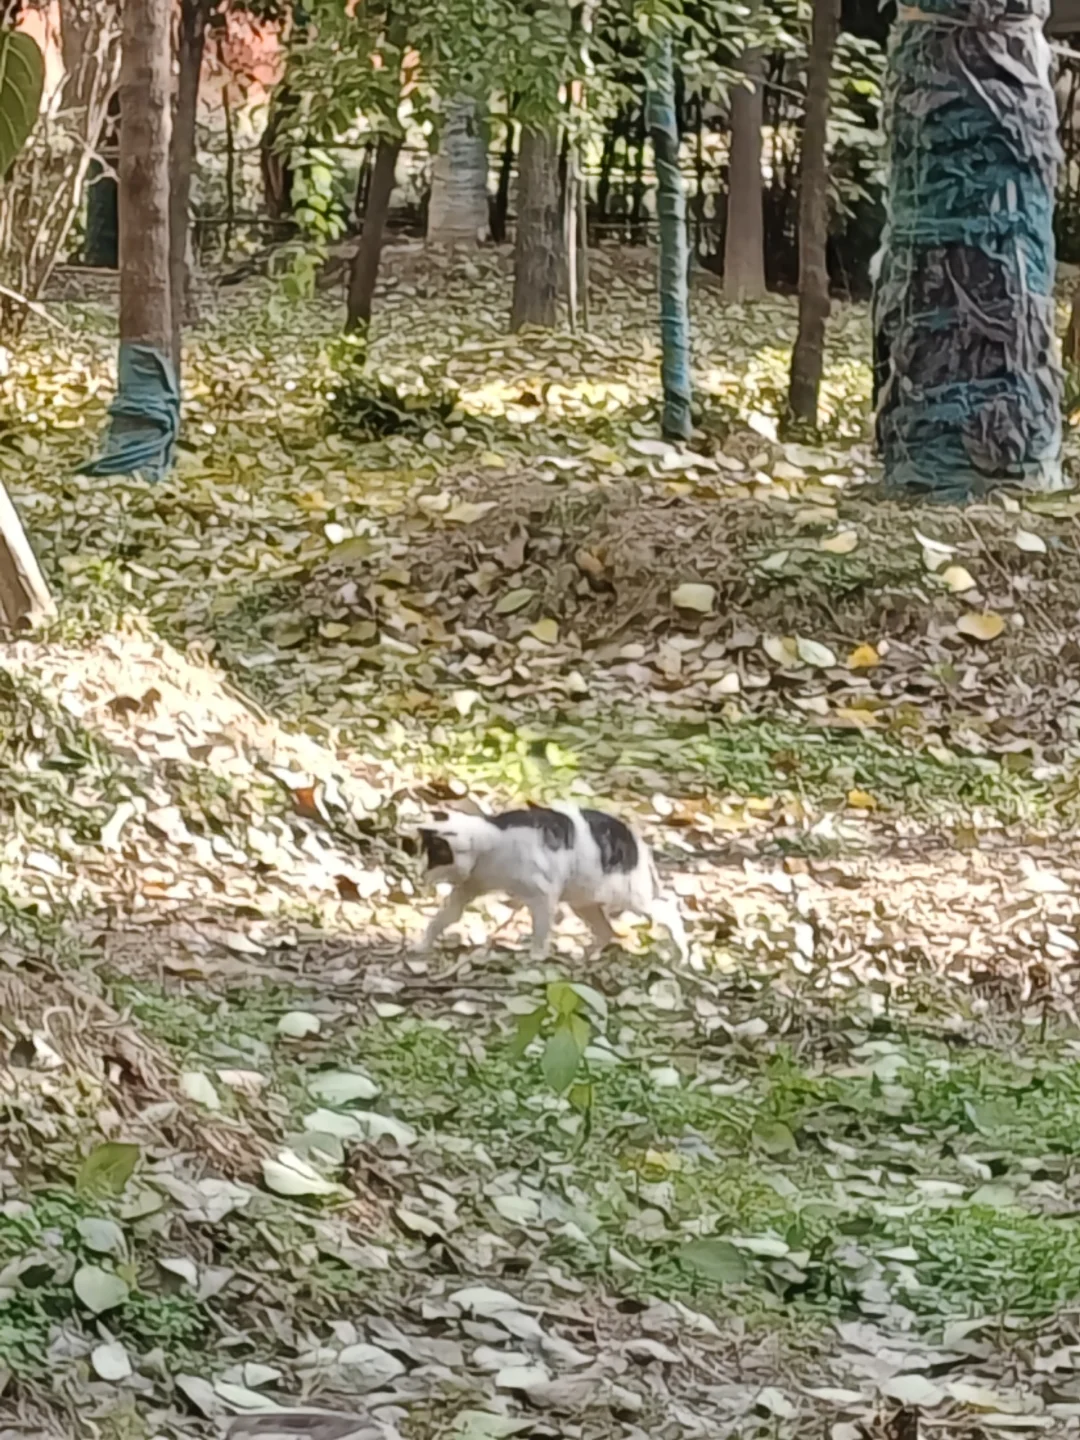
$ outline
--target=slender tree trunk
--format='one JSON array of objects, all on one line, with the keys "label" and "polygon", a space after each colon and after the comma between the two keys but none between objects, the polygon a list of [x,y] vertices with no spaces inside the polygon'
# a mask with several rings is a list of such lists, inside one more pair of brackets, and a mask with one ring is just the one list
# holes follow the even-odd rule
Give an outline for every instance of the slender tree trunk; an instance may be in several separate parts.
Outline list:
[{"label": "slender tree trunk", "polygon": [[171,45],[169,0],[124,0],[122,35],[120,161],[120,343],[148,345],[169,356],[171,352],[169,185]]},{"label": "slender tree trunk", "polygon": [[621,106],[606,128],[603,151],[601,157],[596,198],[596,219],[602,228],[607,220],[608,202],[612,173],[618,141],[622,132],[623,112]]},{"label": "slender tree trunk", "polygon": [[510,325],[514,332],[529,324],[553,329],[556,323],[561,241],[558,177],[559,144],[557,130],[532,128],[524,126],[520,144],[513,296]]},{"label": "slender tree trunk", "polygon": [[[228,80],[222,87],[222,104],[226,144],[224,181],[225,191],[225,201],[224,232],[222,242],[222,258],[226,263],[230,260],[235,227],[236,209],[236,157],[235,128]],[[219,43],[219,58],[224,70],[225,66],[224,46]]]},{"label": "slender tree trunk", "polygon": [[396,167],[402,141],[396,137],[382,137],[379,141],[372,173],[361,236],[350,267],[347,301],[347,330],[362,330],[370,320],[374,293],[377,281],[387,215],[394,186]]},{"label": "slender tree trunk", "polygon": [[799,317],[797,337],[792,353],[788,409],[792,420],[816,426],[830,298],[827,260],[828,202],[827,133],[833,60],[840,23],[840,0],[815,0],[811,43],[808,61],[806,109],[803,133],[799,204]]},{"label": "slender tree trunk", "polygon": [[488,178],[488,157],[485,129],[476,102],[469,97],[457,97],[448,107],[439,149],[433,168],[427,227],[427,241],[436,244],[476,244],[487,236],[489,219],[487,186]]},{"label": "slender tree trunk", "polygon": [[284,118],[293,103],[293,98],[286,79],[273,92],[270,100],[266,124],[259,143],[260,167],[263,185],[264,206],[269,220],[276,222],[289,221],[292,214],[293,173],[287,158],[280,152],[279,142],[284,126]]},{"label": "slender tree trunk", "polygon": [[1068,324],[1063,343],[1063,361],[1066,367],[1074,372],[1080,369],[1080,288],[1076,288],[1072,297]]},{"label": "slender tree trunk", "polygon": [[761,51],[748,51],[743,62],[743,72],[750,87],[741,84],[732,93],[730,111],[730,152],[724,260],[724,290],[728,298],[739,301],[765,296],[762,158],[763,93],[764,66]]},{"label": "slender tree trunk", "polygon": [[638,110],[638,121],[636,129],[636,151],[634,177],[631,189],[631,200],[629,233],[630,243],[637,245],[648,244],[648,230],[644,218],[644,204],[646,189],[644,177],[644,165],[647,137],[647,129],[644,105]]},{"label": "slender tree trunk", "polygon": [[214,0],[181,0],[178,39],[179,74],[170,148],[169,239],[169,272],[172,329],[171,352],[174,370],[179,381],[183,326],[188,318],[190,278],[188,268],[189,216],[191,188],[195,159],[198,94],[207,27]]},{"label": "slender tree trunk", "polygon": [[491,212],[490,230],[493,241],[498,244],[504,243],[506,238],[510,183],[515,155],[515,127],[513,119],[508,115],[506,122],[506,131],[497,187]]},{"label": "slender tree trunk", "polygon": [[657,184],[657,206],[660,235],[660,270],[659,279],[663,393],[662,432],[667,439],[688,440],[692,432],[692,396],[688,286],[688,257],[685,192],[679,165],[679,139],[675,109],[675,88],[671,44],[669,39],[661,44],[650,78],[647,96],[647,123],[652,138]]}]

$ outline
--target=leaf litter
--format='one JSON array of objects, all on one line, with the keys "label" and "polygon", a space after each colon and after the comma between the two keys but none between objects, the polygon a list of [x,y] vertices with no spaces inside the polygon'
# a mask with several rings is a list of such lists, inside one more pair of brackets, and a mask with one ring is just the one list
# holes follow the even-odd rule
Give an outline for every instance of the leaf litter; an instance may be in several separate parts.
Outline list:
[{"label": "leaf litter", "polygon": [[[757,1434],[814,1423],[850,1440],[925,1410],[943,1435],[1077,1430],[1075,1063],[1078,954],[1072,552],[1076,511],[1070,495],[917,515],[880,498],[861,439],[868,348],[862,311],[840,313],[826,382],[827,436],[815,448],[777,445],[774,396],[794,321],[789,305],[763,305],[751,326],[707,291],[695,297],[705,410],[700,450],[681,452],[652,439],[657,364],[645,262],[613,259],[594,336],[503,337],[504,259],[461,263],[392,253],[373,356],[387,383],[456,388],[457,410],[413,432],[354,442],[327,428],[329,313],[290,312],[287,343],[258,293],[244,299],[248,341],[198,337],[182,471],[158,488],[70,479],[102,410],[108,337],[83,311],[70,350],[20,356],[5,393],[14,422],[0,461],[63,603],[54,632],[3,647],[0,866],[7,1143],[0,1217],[0,1286],[13,1321],[0,1345],[0,1369],[23,1419],[75,1434],[62,1394],[81,1394],[112,1425],[133,1406],[157,1431],[258,1433],[359,1434]],[[655,838],[695,934],[694,968],[673,971],[640,936],[581,971],[581,933],[568,926],[546,971],[525,962],[508,906],[493,948],[424,963],[400,950],[420,924],[417,870],[395,838],[433,804],[504,802],[571,792],[623,807]],[[516,1022],[560,974],[592,988],[586,1112],[568,1064],[509,1053]]]}]

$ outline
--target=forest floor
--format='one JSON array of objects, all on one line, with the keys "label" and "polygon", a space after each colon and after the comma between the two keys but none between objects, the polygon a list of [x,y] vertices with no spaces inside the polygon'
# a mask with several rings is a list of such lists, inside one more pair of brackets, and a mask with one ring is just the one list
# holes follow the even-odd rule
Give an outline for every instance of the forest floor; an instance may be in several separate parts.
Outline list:
[{"label": "forest floor", "polygon": [[[342,389],[332,304],[285,305],[261,282],[230,296],[194,336],[178,470],[162,484],[74,478],[97,444],[110,391],[114,318],[109,307],[67,302],[19,344],[1,390],[0,467],[59,598],[55,624],[0,651],[0,1436],[93,1434],[103,1440],[201,1434],[426,1437],[877,1437],[952,1436],[1080,1433],[1080,731],[1080,493],[917,510],[881,497],[866,443],[869,337],[865,309],[839,307],[831,327],[824,433],[811,447],[773,440],[795,319],[789,301],[734,309],[705,285],[693,295],[697,371],[706,412],[701,454],[680,455],[655,440],[658,374],[649,268],[638,256],[596,256],[592,334],[507,338],[507,257],[441,260],[390,253],[369,366],[410,402],[392,412]],[[567,922],[549,966],[527,962],[518,918],[493,901],[430,963],[406,952],[432,902],[402,841],[427,806],[593,795],[642,823],[683,902],[694,952],[684,968],[640,931],[586,967],[581,932]],[[550,1090],[535,1051],[512,1052],[516,1026],[558,980],[578,981],[591,1028],[586,1111]]]}]

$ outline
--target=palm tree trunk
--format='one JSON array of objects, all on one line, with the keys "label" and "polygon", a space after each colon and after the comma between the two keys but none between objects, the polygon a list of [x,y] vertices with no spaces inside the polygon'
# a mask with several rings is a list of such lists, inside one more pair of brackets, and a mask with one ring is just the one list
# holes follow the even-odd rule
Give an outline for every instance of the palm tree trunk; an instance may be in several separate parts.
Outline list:
[{"label": "palm tree trunk", "polygon": [[692,395],[688,290],[688,255],[685,193],[679,166],[679,140],[675,109],[675,92],[671,42],[662,41],[650,78],[647,96],[647,123],[652,139],[657,180],[657,206],[660,236],[660,271],[659,275],[663,394],[662,433],[669,439],[688,440],[692,432]]},{"label": "palm tree trunk", "polygon": [[558,181],[558,135],[554,129],[523,126],[520,146],[513,298],[510,325],[513,332],[528,324],[553,329],[557,318],[557,297],[561,251],[561,224]]},{"label": "palm tree trunk", "polygon": [[840,23],[840,0],[815,0],[808,66],[805,122],[803,131],[799,205],[799,317],[797,337],[792,353],[788,406],[790,419],[816,427],[827,323],[830,309],[829,282],[827,260],[828,212],[827,132],[833,59]]}]

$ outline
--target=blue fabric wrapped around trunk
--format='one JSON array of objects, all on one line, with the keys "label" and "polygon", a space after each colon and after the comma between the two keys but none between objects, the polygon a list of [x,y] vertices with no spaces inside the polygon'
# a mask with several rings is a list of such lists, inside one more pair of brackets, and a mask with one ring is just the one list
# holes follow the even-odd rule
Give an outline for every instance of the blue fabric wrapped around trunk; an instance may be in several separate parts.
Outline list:
[{"label": "blue fabric wrapped around trunk", "polygon": [[1055,341],[1053,195],[1060,154],[1048,44],[1043,33],[1049,0],[927,0],[918,8],[900,3],[888,51],[884,118],[889,144],[887,219],[873,304],[875,428],[888,488],[943,501],[960,501],[1008,484],[1047,489],[1060,487],[1062,379]]},{"label": "blue fabric wrapped around trunk", "polygon": [[171,358],[150,345],[121,343],[119,352],[117,395],[109,409],[110,423],[102,456],[80,467],[80,473],[97,476],[140,473],[150,479],[161,479],[172,466],[174,449],[179,427],[180,405],[179,389]]}]

